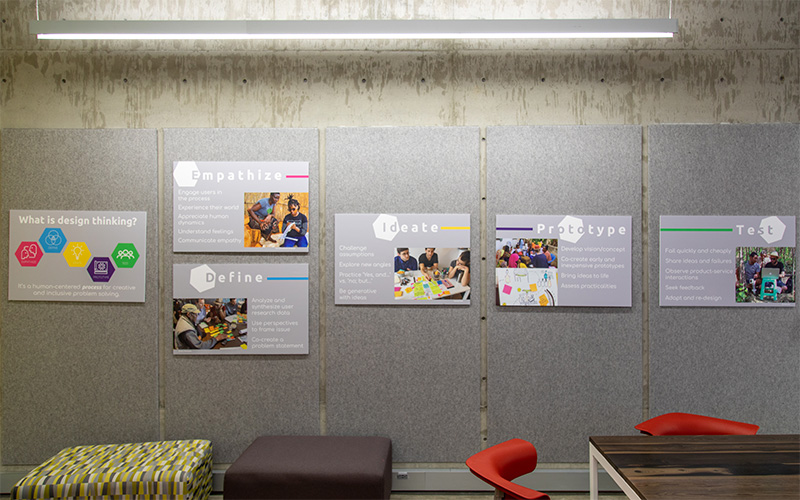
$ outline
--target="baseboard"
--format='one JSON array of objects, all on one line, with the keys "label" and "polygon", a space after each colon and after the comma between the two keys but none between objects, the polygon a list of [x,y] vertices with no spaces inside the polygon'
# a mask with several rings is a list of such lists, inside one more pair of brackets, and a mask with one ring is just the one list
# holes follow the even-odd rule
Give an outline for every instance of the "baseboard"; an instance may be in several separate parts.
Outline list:
[{"label": "baseboard", "polygon": [[[492,488],[465,469],[393,469],[392,491],[453,491],[458,492],[481,491],[492,491]],[[536,469],[533,473],[514,481],[524,486],[545,492],[589,492],[589,473],[588,469]],[[620,491],[614,481],[601,469],[598,474],[599,486],[600,491],[614,492]]]},{"label": "baseboard", "polygon": [[[492,491],[489,486],[464,469],[393,469],[392,491],[404,492],[419,491],[451,491],[458,492],[481,491]],[[531,474],[516,481],[524,486],[546,492],[566,491],[589,492],[589,469],[537,469]],[[26,475],[28,471],[0,471],[0,494],[9,494],[12,487]],[[601,491],[620,491],[605,471],[599,470],[599,486]],[[223,492],[225,470],[213,470],[212,487],[214,492]]]}]

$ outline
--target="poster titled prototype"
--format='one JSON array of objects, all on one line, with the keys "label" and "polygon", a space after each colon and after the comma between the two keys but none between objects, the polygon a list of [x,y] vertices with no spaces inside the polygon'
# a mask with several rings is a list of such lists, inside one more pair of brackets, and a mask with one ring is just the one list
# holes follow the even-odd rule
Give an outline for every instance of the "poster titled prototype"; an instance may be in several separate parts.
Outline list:
[{"label": "poster titled prototype", "polygon": [[11,210],[9,224],[9,300],[107,302],[145,302],[146,212],[66,211],[38,210]]},{"label": "poster titled prototype", "polygon": [[661,306],[697,306],[792,307],[797,302],[794,281],[796,274],[796,221],[794,216],[661,216],[660,221],[660,265],[659,298]]},{"label": "poster titled prototype", "polygon": [[173,248],[175,252],[308,252],[308,227],[317,221],[309,221],[309,162],[226,162],[178,161],[173,163]]},{"label": "poster titled prototype", "polygon": [[631,216],[501,215],[496,215],[495,294],[499,306],[575,306],[600,307],[631,307]]},{"label": "poster titled prototype", "polygon": [[172,325],[174,354],[186,355],[287,354],[309,354],[308,269],[308,264],[178,264],[173,266],[173,312]]},{"label": "poster titled prototype", "polygon": [[470,218],[468,214],[335,214],[335,304],[408,305],[412,304],[457,305],[468,304],[471,291],[471,277],[473,265],[470,248]]}]

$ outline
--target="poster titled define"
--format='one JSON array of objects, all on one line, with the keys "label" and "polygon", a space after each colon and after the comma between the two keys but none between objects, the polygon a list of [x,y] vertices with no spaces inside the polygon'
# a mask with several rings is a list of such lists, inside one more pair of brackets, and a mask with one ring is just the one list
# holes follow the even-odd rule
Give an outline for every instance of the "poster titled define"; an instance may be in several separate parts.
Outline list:
[{"label": "poster titled define", "polygon": [[660,251],[659,302],[660,306],[749,307],[793,307],[797,301],[794,283],[796,275],[796,221],[794,216],[660,216]]},{"label": "poster titled define", "polygon": [[499,306],[573,306],[598,307],[631,307],[631,216],[496,215],[495,294]]},{"label": "poster titled define", "polygon": [[175,252],[308,252],[308,226],[317,222],[309,219],[309,162],[230,162],[178,161],[173,163],[173,248]]},{"label": "poster titled define", "polygon": [[71,211],[35,210],[10,210],[9,231],[9,300],[104,302],[145,302],[146,212]]},{"label": "poster titled define", "polygon": [[174,354],[184,355],[305,354],[309,353],[308,264],[175,264],[173,268],[173,316],[172,323]]},{"label": "poster titled define", "polygon": [[470,247],[470,218],[468,214],[335,214],[335,304],[340,305],[351,304],[414,305],[424,304],[441,305],[469,305],[473,265],[477,269],[480,262],[473,262]]}]

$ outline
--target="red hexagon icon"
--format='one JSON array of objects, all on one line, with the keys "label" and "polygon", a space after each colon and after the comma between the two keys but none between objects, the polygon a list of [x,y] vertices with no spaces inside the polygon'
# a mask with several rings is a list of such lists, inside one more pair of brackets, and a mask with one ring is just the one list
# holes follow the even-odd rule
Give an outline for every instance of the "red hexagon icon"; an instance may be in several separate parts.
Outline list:
[{"label": "red hexagon icon", "polygon": [[43,255],[43,251],[42,250],[37,242],[23,241],[25,242],[21,242],[15,254],[21,266],[26,267],[36,267]]}]

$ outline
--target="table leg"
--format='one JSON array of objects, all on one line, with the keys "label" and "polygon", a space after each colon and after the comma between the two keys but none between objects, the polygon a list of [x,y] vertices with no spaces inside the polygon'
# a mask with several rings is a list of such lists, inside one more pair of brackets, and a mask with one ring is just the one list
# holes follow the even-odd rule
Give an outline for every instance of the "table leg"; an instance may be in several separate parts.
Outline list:
[{"label": "table leg", "polygon": [[595,457],[593,447],[590,443],[589,463],[590,469],[590,485],[589,492],[590,500],[598,500],[598,462]]},{"label": "table leg", "polygon": [[590,467],[590,500],[598,500],[598,492],[599,488],[598,479],[598,463],[607,472],[609,476],[620,488],[627,496],[631,500],[642,500],[636,492],[614,468],[602,454],[594,446],[590,441],[589,447]]}]

